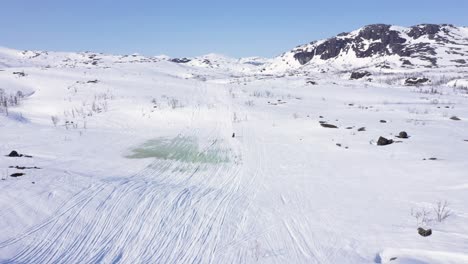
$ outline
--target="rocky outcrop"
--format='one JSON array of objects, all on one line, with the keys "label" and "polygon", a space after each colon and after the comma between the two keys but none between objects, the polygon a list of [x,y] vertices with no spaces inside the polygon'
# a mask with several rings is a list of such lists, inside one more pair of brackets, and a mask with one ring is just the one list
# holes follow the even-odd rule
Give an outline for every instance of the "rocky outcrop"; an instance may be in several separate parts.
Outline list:
[{"label": "rocky outcrop", "polygon": [[[366,26],[359,30],[349,33],[343,33],[325,40],[312,42],[308,44],[300,46],[291,51],[293,57],[300,65],[304,65],[313,60],[328,60],[349,54],[353,57],[360,58],[374,58],[380,56],[386,56],[397,55],[401,57],[402,65],[409,66],[413,66],[412,59],[418,59],[429,62],[429,65],[423,64],[428,67],[438,67],[437,45],[443,45],[447,43],[456,43],[457,39],[451,30],[456,30],[457,28],[451,25],[423,24],[414,26],[409,28],[395,27],[384,24],[375,24]],[[455,63],[463,63],[460,59]],[[458,52],[460,56],[466,54]],[[465,45],[462,42],[457,44]]]},{"label": "rocky outcrop", "polygon": [[355,72],[351,72],[353,73],[351,74],[350,79],[354,80],[363,78],[371,75],[371,73],[367,71],[359,71]]},{"label": "rocky outcrop", "polygon": [[186,58],[174,58],[169,60],[172,62],[177,63],[187,63],[191,61],[190,59]]},{"label": "rocky outcrop", "polygon": [[429,82],[430,80],[428,78],[422,77],[413,77],[405,80],[405,85],[410,86],[415,86],[424,84]]}]

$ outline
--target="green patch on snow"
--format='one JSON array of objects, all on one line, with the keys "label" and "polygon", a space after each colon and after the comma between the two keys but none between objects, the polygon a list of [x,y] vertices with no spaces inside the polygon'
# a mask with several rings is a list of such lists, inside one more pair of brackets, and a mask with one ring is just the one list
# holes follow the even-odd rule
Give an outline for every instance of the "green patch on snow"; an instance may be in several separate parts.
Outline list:
[{"label": "green patch on snow", "polygon": [[228,151],[224,150],[219,147],[219,142],[215,141],[205,147],[200,147],[196,138],[192,137],[181,137],[171,138],[173,139],[163,138],[153,139],[146,142],[137,148],[133,149],[131,155],[127,156],[127,158],[136,159],[155,158],[159,159],[170,160],[192,163],[220,163],[229,161]]}]

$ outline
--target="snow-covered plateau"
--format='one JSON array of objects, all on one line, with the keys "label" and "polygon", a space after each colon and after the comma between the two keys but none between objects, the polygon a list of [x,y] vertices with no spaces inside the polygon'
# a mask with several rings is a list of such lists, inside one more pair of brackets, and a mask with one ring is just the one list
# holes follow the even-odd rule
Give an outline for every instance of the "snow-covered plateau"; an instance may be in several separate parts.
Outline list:
[{"label": "snow-covered plateau", "polygon": [[95,53],[28,51],[0,48],[0,263],[392,263],[468,263],[468,29],[449,25],[422,25],[408,28],[380,25],[372,25],[353,32],[302,46],[273,59],[253,58],[234,59],[215,54],[192,58],[149,57],[136,54],[123,56]]}]

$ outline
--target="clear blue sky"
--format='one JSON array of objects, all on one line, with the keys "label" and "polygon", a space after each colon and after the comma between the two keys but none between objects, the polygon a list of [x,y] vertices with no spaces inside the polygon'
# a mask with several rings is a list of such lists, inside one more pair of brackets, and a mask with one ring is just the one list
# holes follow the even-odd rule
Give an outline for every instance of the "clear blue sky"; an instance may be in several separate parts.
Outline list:
[{"label": "clear blue sky", "polygon": [[364,25],[376,23],[396,24],[406,26],[422,23],[450,23],[461,26],[468,26],[468,0],[404,0],[353,0],[339,0],[323,1],[302,0],[296,1],[230,0],[207,1],[201,0],[184,1],[176,0],[156,1],[128,0],[3,0],[0,5],[0,46],[21,49],[34,49],[64,51],[81,51],[88,50],[107,53],[124,54],[137,52],[146,55],[194,56],[214,52],[236,57],[257,55],[259,56],[272,57],[303,43],[322,38],[329,37],[341,32],[354,30]]}]

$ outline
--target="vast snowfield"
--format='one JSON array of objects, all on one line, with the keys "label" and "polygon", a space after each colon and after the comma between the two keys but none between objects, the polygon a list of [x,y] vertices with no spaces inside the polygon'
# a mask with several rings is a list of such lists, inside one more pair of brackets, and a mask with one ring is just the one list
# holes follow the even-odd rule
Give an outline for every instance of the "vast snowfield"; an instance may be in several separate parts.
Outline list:
[{"label": "vast snowfield", "polygon": [[[0,123],[0,263],[468,263],[468,68],[380,70],[373,72],[372,81],[349,79],[349,72],[339,71],[325,73],[277,74],[261,73],[261,58],[237,60],[212,54],[184,64],[170,62],[166,57],[116,56],[88,53],[44,53],[24,52],[1,48],[0,53],[0,87],[4,95],[23,94],[17,105],[1,110]],[[412,76],[426,76],[433,82],[422,86],[404,86],[404,80]],[[446,201],[451,215],[438,222],[434,207]],[[396,142],[382,147],[375,144],[381,135]],[[431,228],[434,233],[426,238],[418,234],[417,227]],[[6,157],[13,150],[32,157]],[[402,131],[409,133],[407,140],[395,137]],[[333,128],[322,127],[320,121],[337,126]],[[20,177],[10,177],[14,173],[26,173]]]}]

